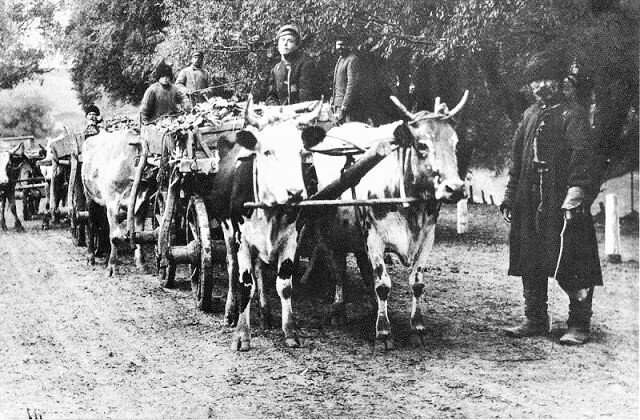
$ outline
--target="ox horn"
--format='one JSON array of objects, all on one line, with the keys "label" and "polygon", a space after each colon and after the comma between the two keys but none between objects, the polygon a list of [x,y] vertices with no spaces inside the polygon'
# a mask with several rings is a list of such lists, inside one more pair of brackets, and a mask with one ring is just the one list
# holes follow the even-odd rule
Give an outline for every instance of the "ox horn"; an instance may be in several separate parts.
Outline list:
[{"label": "ox horn", "polygon": [[253,126],[259,129],[261,129],[265,124],[255,117],[252,109],[253,105],[253,97],[251,93],[247,99],[247,101],[244,112],[244,118],[245,122],[243,128],[245,128],[249,125]]},{"label": "ox horn", "polygon": [[391,101],[411,120],[413,120],[416,118],[415,114],[411,113],[400,101],[398,98],[394,96],[390,96]]},{"label": "ox horn", "polygon": [[319,118],[321,114],[324,96],[322,96],[321,99],[316,102],[310,112],[303,114],[299,117],[297,121],[298,125],[311,125],[311,123]]},{"label": "ox horn", "polygon": [[446,118],[451,118],[461,110],[468,100],[469,92],[468,90],[465,90],[464,94],[460,102],[451,110],[450,110],[446,116]]}]

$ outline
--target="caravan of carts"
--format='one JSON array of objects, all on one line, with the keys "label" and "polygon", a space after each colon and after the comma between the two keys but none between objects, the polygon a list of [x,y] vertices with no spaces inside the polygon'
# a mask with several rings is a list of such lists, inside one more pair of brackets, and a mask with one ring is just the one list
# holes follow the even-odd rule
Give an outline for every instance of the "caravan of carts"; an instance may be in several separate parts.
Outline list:
[{"label": "caravan of carts", "polygon": [[[212,310],[214,281],[213,264],[224,262],[226,251],[224,241],[211,236],[219,222],[210,209],[211,195],[210,185],[217,173],[220,160],[218,141],[224,136],[228,138],[245,127],[247,105],[213,98],[201,112],[164,117],[141,129],[138,147],[139,156],[136,160],[135,175],[128,205],[127,222],[129,244],[155,244],[157,273],[163,286],[174,282],[178,265],[188,265],[193,296],[197,307],[204,311]],[[51,175],[48,181],[38,173],[20,181],[29,185],[22,188],[23,197],[48,197],[47,211],[44,215],[45,222],[67,218],[74,243],[80,247],[86,244],[85,228],[88,223],[88,213],[81,175],[83,134],[71,133],[49,142],[46,158],[40,153],[36,167],[49,167]],[[364,200],[337,200],[343,192],[355,185],[372,168],[388,154],[373,147],[369,152],[358,150],[361,155],[336,181],[306,200],[292,205],[298,207],[321,206],[349,206],[407,204],[415,198]],[[142,231],[136,229],[134,214],[140,181],[151,172],[157,177],[157,188],[152,196],[147,219],[151,220]],[[120,119],[104,128],[111,131],[133,128],[134,120]],[[295,106],[294,112],[305,112],[314,107],[315,102]],[[260,208],[264,203],[245,203],[246,208]]]}]

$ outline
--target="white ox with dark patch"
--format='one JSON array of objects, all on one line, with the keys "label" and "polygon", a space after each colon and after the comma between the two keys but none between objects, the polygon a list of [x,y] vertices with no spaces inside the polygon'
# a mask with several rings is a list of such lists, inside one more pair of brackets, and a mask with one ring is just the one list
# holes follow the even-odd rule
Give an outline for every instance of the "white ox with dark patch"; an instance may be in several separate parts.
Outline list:
[{"label": "white ox with dark patch", "polygon": [[[288,347],[296,347],[300,345],[293,325],[292,289],[293,261],[297,245],[297,233],[295,223],[298,212],[292,208],[276,207],[255,210],[239,225],[239,232],[237,258],[239,279],[235,282],[230,273],[229,298],[233,299],[239,313],[235,336],[232,345],[232,349],[245,351],[250,349],[250,306],[254,291],[258,290],[261,308],[267,308],[263,283],[264,271],[264,264],[277,264],[276,288],[282,304],[282,327]],[[303,181],[300,157],[303,145],[295,120],[272,122],[256,130],[252,129],[238,133],[235,140],[244,147],[255,153],[254,169],[255,183],[255,194],[257,201],[270,205],[282,204],[303,200],[307,195]]]},{"label": "white ox with dark patch", "polygon": [[[398,122],[375,128],[357,124],[349,124],[330,130],[325,141],[329,141],[333,138],[346,139],[355,144],[387,138],[392,143],[402,145],[363,177],[355,189],[355,198],[361,199],[409,197],[423,199],[421,203],[408,206],[340,207],[311,222],[307,229],[313,233],[312,238],[330,255],[327,259],[330,270],[336,279],[336,295],[334,305],[334,319],[340,323],[347,320],[341,291],[346,271],[346,256],[349,251],[355,254],[364,280],[373,280],[377,306],[376,339],[386,348],[391,348],[393,343],[387,309],[391,286],[391,281],[384,262],[384,250],[396,253],[402,263],[411,268],[409,282],[413,295],[411,314],[411,329],[421,342],[425,331],[420,302],[423,294],[428,258],[434,242],[435,228],[440,202],[453,203],[464,197],[464,183],[459,177],[456,155],[457,135],[447,119],[461,108],[467,95],[449,115],[421,112],[414,115],[403,109],[409,118],[408,122]],[[344,158],[329,156],[315,153],[314,160],[320,189],[330,183],[344,163]],[[348,200],[354,198],[350,190],[342,196]],[[316,247],[311,263],[319,255]]]},{"label": "white ox with dark patch", "polygon": [[[100,213],[105,207],[109,228],[109,236],[111,244],[111,249],[107,267],[109,276],[113,275],[117,262],[117,249],[119,244],[124,243],[128,235],[126,224],[127,210],[135,172],[136,157],[140,155],[137,144],[140,143],[138,134],[131,131],[121,131],[109,132],[103,131],[96,135],[88,138],[83,144],[82,153],[83,157],[82,174],[82,180],[86,195],[89,214],[88,245],[88,263],[95,264],[94,236],[99,228]],[[147,210],[146,199],[151,185],[143,182],[138,190],[138,196],[136,202],[135,217],[136,231],[142,231]],[[135,262],[137,268],[143,269],[143,262],[140,244],[135,247]]]}]

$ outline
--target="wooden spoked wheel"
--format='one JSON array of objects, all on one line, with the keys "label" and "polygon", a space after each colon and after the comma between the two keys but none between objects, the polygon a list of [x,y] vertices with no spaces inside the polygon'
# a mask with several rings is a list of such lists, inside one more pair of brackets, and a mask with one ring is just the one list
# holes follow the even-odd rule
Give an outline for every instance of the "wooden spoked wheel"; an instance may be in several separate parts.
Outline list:
[{"label": "wooden spoked wheel", "polygon": [[[176,264],[169,261],[167,266],[160,266],[162,252],[156,244],[156,258],[158,277],[162,287],[169,288],[175,287]],[[158,190],[154,202],[154,210],[152,220],[152,227],[154,230],[159,228],[163,223],[163,218],[165,217],[167,193],[166,191]],[[174,232],[170,232],[168,247],[175,239]],[[170,230],[175,230],[177,228],[171,219]]]},{"label": "wooden spoked wheel", "polygon": [[81,178],[81,163],[77,161],[72,162],[72,169],[70,175],[69,187],[70,191],[70,197],[71,203],[68,203],[72,209],[70,216],[70,229],[74,245],[81,247],[86,246],[86,222],[81,222],[78,217],[78,212],[87,210],[86,198]]},{"label": "wooden spoked wheel", "polygon": [[187,245],[195,241],[197,251],[190,266],[191,278],[191,286],[192,292],[197,308],[207,312],[212,310],[213,277],[212,264],[212,252],[209,220],[207,211],[203,200],[200,196],[196,195],[190,199],[187,210],[185,227],[186,239]]}]

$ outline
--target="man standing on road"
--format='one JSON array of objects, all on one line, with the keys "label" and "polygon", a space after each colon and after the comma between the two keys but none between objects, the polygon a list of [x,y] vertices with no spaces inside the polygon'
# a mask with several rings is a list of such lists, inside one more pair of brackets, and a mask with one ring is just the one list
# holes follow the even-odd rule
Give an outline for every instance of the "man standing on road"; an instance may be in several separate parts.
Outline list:
[{"label": "man standing on road", "polygon": [[341,35],[336,38],[335,47],[339,57],[334,70],[333,91],[333,96],[331,104],[334,114],[339,122],[367,122],[366,117],[365,105],[366,100],[365,95],[366,92],[365,87],[366,82],[361,59],[352,50],[352,43],[351,38],[347,35]]},{"label": "man standing on road", "polygon": [[[191,59],[191,65],[181,70],[176,79],[176,86],[180,89],[190,98],[192,105],[206,101],[206,97],[201,94],[207,93],[206,89],[210,88],[210,77],[208,72],[202,68],[203,62],[203,52],[197,50],[192,52]],[[197,90],[198,92],[194,95]]]},{"label": "man standing on road", "polygon": [[525,77],[538,101],[526,110],[513,138],[513,156],[505,198],[500,207],[504,219],[511,224],[510,235],[510,261],[508,274],[522,277],[525,319],[520,325],[504,330],[507,335],[518,337],[546,335],[550,329],[550,320],[547,310],[548,277],[554,277],[569,297],[568,331],[559,339],[562,344],[575,345],[583,344],[588,338],[589,334],[594,286],[603,285],[595,233],[590,212],[591,203],[598,193],[600,181],[596,143],[591,137],[587,112],[575,102],[564,101],[561,89],[563,66],[557,54],[544,52],[533,55],[525,70]]},{"label": "man standing on road", "polygon": [[318,73],[314,62],[303,54],[300,48],[301,37],[299,29],[293,25],[285,25],[277,31],[278,50],[282,60],[276,64],[270,74],[269,89],[266,100],[267,105],[287,105],[319,99],[321,86]]},{"label": "man standing on road", "polygon": [[148,125],[161,116],[165,115],[176,114],[179,110],[179,105],[188,110],[191,106],[189,101],[185,94],[172,84],[173,74],[172,68],[163,61],[161,61],[155,70],[154,75],[157,82],[152,84],[146,91],[142,100],[140,110],[141,124]]}]

